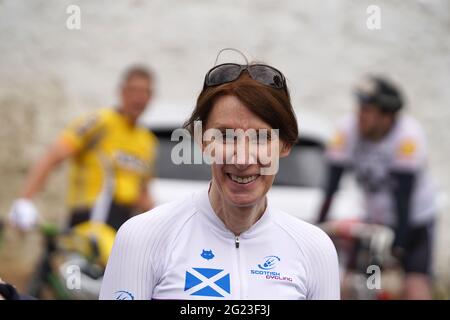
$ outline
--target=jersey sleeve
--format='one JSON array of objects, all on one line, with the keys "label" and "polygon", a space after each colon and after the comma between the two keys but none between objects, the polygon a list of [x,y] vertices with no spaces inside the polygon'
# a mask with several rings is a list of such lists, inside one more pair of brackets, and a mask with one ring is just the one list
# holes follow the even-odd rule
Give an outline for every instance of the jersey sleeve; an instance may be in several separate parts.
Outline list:
[{"label": "jersey sleeve", "polygon": [[426,162],[426,147],[424,135],[421,129],[417,127],[414,127],[401,133],[396,143],[395,147],[395,151],[394,158],[392,164],[392,169],[395,171],[410,171],[414,172],[418,170],[424,166]]},{"label": "jersey sleeve", "polygon": [[146,300],[151,299],[153,288],[155,284],[155,272],[152,259],[152,250],[148,250],[147,245],[151,247],[151,243],[146,243],[145,238],[145,231],[142,223],[137,222],[136,217],[129,220],[120,228],[117,234],[113,248],[109,258],[103,279],[100,295],[100,300]]},{"label": "jersey sleeve", "polygon": [[354,147],[354,143],[355,135],[354,137],[353,118],[345,118],[338,124],[332,137],[327,146],[326,156],[329,161],[336,164],[342,165],[346,165],[351,162],[352,152]]},{"label": "jersey sleeve", "polygon": [[104,127],[105,120],[101,112],[94,112],[79,118],[70,123],[61,133],[59,137],[59,140],[64,142],[74,149],[78,151],[83,149],[94,143],[101,133]]},{"label": "jersey sleeve", "polygon": [[321,230],[317,228],[313,235],[315,239],[311,242],[313,245],[310,249],[309,260],[308,283],[308,291],[307,300],[340,300],[340,286],[339,269],[337,253],[334,245],[329,237]]}]

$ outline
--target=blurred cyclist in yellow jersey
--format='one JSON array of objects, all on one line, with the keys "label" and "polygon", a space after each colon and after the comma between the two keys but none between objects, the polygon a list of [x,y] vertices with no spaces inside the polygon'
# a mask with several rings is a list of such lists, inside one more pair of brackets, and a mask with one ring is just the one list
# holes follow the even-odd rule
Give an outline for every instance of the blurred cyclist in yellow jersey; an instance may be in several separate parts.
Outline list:
[{"label": "blurred cyclist in yellow jersey", "polygon": [[151,209],[155,205],[147,188],[152,177],[152,170],[158,144],[157,138],[148,130],[137,125],[138,118],[144,111],[153,95],[154,75],[143,66],[133,66],[124,73],[120,86],[120,105],[114,108],[98,110],[75,120],[64,129],[55,142],[31,170],[19,198],[13,203],[10,214],[10,222],[20,228],[26,230],[34,226],[37,220],[38,213],[33,204],[32,199],[43,187],[49,174],[64,160],[70,159],[68,202],[71,215],[70,216],[69,227],[88,220],[93,220],[106,223],[117,230],[132,215]]}]

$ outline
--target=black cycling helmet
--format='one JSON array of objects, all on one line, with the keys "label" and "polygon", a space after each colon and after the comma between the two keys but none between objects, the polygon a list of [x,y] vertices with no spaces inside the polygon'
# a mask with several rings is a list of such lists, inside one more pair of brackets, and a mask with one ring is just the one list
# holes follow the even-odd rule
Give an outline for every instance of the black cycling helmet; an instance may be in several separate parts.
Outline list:
[{"label": "black cycling helmet", "polygon": [[374,105],[381,109],[384,112],[395,113],[402,109],[403,105],[403,98],[401,93],[397,87],[393,83],[386,79],[378,76],[369,75],[362,79],[356,86],[355,91],[356,96],[360,104],[369,104]]}]

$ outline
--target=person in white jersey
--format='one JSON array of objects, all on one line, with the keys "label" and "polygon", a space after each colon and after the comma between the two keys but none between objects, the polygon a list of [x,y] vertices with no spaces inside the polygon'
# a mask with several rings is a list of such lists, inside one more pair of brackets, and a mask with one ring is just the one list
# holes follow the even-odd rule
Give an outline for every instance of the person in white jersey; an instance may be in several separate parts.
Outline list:
[{"label": "person in white jersey", "polygon": [[[274,180],[275,172],[263,171],[281,157],[287,156],[298,135],[298,129],[285,79],[281,72],[271,66],[260,64],[249,64],[243,65],[227,63],[213,67],[206,75],[203,89],[199,95],[195,109],[185,125],[192,133],[196,121],[201,121],[203,133],[212,128],[220,133],[213,140],[200,142],[204,153],[209,147],[216,160],[225,157],[224,164],[217,160],[211,164],[212,179],[205,189],[182,200],[162,205],[125,223],[119,230],[105,273],[99,299],[340,299],[340,286],[337,254],[331,239],[319,228],[272,207],[266,196]],[[276,145],[272,150],[269,161],[263,161],[250,147],[252,142],[262,149]],[[237,128],[247,132],[253,129],[257,132],[271,132],[266,142],[260,136],[255,140],[249,135],[234,135]],[[231,152],[219,155],[220,145]],[[279,130],[279,138],[270,130],[275,128]],[[244,151],[244,157],[238,158],[239,151]]]},{"label": "person in white jersey", "polygon": [[357,113],[346,117],[341,121],[335,136],[328,149],[329,172],[324,201],[319,216],[319,222],[324,222],[343,173],[348,169],[352,169],[365,197],[368,222],[391,226],[395,234],[392,252],[400,261],[406,274],[405,281],[405,297],[411,299],[431,299],[430,280],[434,218],[436,211],[435,191],[427,170],[427,147],[423,131],[417,121],[401,112],[404,103],[403,95],[393,82],[380,76],[368,75],[357,84],[355,92],[358,105]]}]

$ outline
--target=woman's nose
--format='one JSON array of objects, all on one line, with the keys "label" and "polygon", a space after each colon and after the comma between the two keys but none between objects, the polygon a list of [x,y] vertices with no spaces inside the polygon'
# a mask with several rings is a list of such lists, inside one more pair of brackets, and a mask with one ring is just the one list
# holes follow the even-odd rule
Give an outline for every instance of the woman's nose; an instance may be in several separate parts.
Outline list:
[{"label": "woman's nose", "polygon": [[232,164],[234,164],[238,166],[248,167],[249,165],[256,164],[257,162],[257,147],[247,143],[244,145],[239,145],[235,146],[233,155],[231,160]]}]

